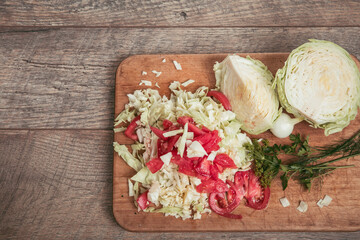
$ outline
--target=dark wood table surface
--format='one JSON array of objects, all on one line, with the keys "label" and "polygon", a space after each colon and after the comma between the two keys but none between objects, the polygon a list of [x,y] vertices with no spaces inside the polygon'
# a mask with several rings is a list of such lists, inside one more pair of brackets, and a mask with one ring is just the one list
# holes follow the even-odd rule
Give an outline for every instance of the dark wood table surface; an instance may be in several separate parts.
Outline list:
[{"label": "dark wood table surface", "polygon": [[58,1],[14,1],[0,0],[0,238],[31,239],[238,239],[360,239],[360,232],[268,232],[244,233],[240,232],[196,233],[138,233],[125,231],[116,222],[112,213],[112,182],[113,152],[112,145],[113,133],[115,72],[119,63],[127,57],[136,54],[275,52],[287,52],[311,38],[330,40],[339,44],[360,60],[360,1],[337,0],[331,1],[301,0],[267,1],[258,0],[248,1],[231,0],[225,1],[163,1],[159,0],[147,1],[72,1],[68,0]]}]

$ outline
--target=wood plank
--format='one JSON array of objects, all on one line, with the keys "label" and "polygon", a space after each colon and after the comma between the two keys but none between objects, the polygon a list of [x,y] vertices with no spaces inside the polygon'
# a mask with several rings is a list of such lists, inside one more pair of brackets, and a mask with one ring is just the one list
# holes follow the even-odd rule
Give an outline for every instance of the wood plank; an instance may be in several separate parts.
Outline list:
[{"label": "wood plank", "polygon": [[360,39],[358,35],[360,27],[352,28],[177,28],[109,29],[97,28],[85,29],[81,28],[55,29],[24,29],[0,28],[0,128],[63,128],[112,129],[114,102],[115,71],[119,63],[130,55],[141,54],[215,53],[228,52],[288,52],[311,38],[326,39],[338,43],[358,58],[360,58]]},{"label": "wood plank", "polygon": [[111,144],[113,136],[112,131],[66,130],[38,130],[34,131],[22,130],[0,130],[0,226],[0,239],[52,239],[56,238],[61,239],[128,239],[135,240],[168,239],[180,240],[185,239],[275,239],[289,240],[302,238],[311,239],[327,239],[331,240],[342,239],[360,239],[360,232],[351,233],[347,232],[332,233],[328,232],[309,233],[303,232],[262,232],[240,233],[232,232],[206,233],[136,233],[126,231],[117,225],[112,214],[112,158],[113,152]]},{"label": "wood plank", "polygon": [[[152,213],[138,212],[133,202],[133,197],[128,197],[128,180],[136,173],[114,152],[114,173],[113,206],[115,218],[121,226],[130,231],[360,231],[359,206],[360,189],[357,187],[360,183],[360,177],[357,173],[359,157],[343,161],[342,164],[347,165],[355,164],[355,168],[337,170],[329,177],[325,179],[323,184],[313,186],[312,191],[307,191],[294,182],[290,182],[287,190],[283,192],[279,177],[271,185],[271,196],[269,205],[265,210],[259,211],[244,207],[239,207],[237,212],[242,214],[243,220],[236,220],[223,217],[214,213],[210,215],[204,214],[201,220],[184,220],[171,217],[166,217],[160,213]],[[216,61],[221,62],[228,54],[197,54],[195,55],[143,55],[133,56],[122,62],[118,69],[116,77],[115,106],[115,115],[119,114],[124,108],[124,104],[128,102],[127,93],[131,93],[137,89],[149,88],[145,86],[138,86],[138,82],[144,77],[137,70],[139,66],[147,72],[152,68],[163,73],[159,78],[149,76],[147,80],[157,81],[161,87],[159,91],[161,95],[169,95],[168,84],[176,79],[182,83],[190,79],[196,79],[195,83],[183,89],[193,91],[202,86],[215,87],[215,77],[212,71],[212,66]],[[329,145],[339,140],[351,137],[360,127],[360,115],[342,132],[325,137],[323,129],[316,129],[309,127],[308,123],[303,122],[295,126],[294,133],[299,133],[310,138],[309,142],[310,146]],[[289,55],[285,53],[256,53],[254,54],[240,54],[244,57],[248,55],[253,58],[262,61],[273,74],[283,65]],[[278,139],[268,131],[254,137],[266,139],[273,143],[284,143],[287,139]],[[323,198],[326,193],[334,199],[330,206],[320,209],[316,204],[318,200]],[[303,214],[296,210],[301,199],[309,204],[309,210]],[[121,144],[128,144],[128,139],[123,133],[114,135],[114,140]],[[291,207],[283,208],[278,200],[285,195],[291,203]],[[176,60],[182,65],[182,71],[177,71],[171,60]],[[128,82],[127,79],[138,79],[134,82]],[[360,69],[360,62],[355,59],[356,63]],[[161,62],[164,57],[167,61],[165,63]]]},{"label": "wood plank", "polygon": [[49,1],[2,1],[0,6],[1,12],[1,26],[107,26],[111,27],[160,26],[247,26],[360,26],[360,2],[355,0],[315,1],[288,0],[280,1],[264,1],[260,0],[252,1],[241,0],[221,1],[209,1],[205,0],[195,1],[180,1],[176,0],[166,1],[134,1],[128,0],[107,2],[107,1],[98,2],[88,1],[75,2],[69,1],[65,3],[53,0]]}]

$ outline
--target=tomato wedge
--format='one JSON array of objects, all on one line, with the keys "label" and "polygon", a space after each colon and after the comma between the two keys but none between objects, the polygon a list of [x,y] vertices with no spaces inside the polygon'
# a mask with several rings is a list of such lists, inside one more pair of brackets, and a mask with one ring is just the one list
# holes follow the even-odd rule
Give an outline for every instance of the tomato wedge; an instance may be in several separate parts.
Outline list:
[{"label": "tomato wedge", "polygon": [[222,92],[216,91],[209,91],[207,95],[208,96],[213,97],[219,101],[223,106],[225,110],[230,110],[231,112],[231,105],[228,99]]},{"label": "tomato wedge", "polygon": [[135,141],[138,140],[138,137],[136,133],[135,132],[137,125],[137,123],[136,122],[140,120],[140,115],[139,115],[132,120],[127,128],[124,133],[126,136]]}]

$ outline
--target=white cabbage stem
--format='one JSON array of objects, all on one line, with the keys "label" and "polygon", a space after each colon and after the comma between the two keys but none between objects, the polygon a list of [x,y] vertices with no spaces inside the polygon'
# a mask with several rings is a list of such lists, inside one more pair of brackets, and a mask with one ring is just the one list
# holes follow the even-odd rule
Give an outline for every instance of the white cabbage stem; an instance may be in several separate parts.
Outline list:
[{"label": "white cabbage stem", "polygon": [[292,132],[294,128],[294,125],[302,121],[304,119],[300,118],[291,118],[288,114],[282,113],[280,115],[275,121],[272,128],[270,130],[276,137],[281,138],[285,138],[289,136]]}]

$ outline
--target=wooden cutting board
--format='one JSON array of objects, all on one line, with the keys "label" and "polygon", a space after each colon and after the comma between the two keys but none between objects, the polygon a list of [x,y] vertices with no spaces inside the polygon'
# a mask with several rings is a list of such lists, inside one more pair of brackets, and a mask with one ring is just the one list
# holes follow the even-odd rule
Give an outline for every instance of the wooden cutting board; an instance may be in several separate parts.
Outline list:
[{"label": "wooden cutting board", "polygon": [[[310,192],[305,190],[295,182],[290,182],[287,191],[282,191],[280,179],[274,180],[271,187],[271,198],[266,210],[256,211],[242,205],[234,212],[243,214],[243,220],[235,220],[222,217],[214,213],[210,215],[204,214],[201,220],[183,220],[172,217],[166,217],[160,213],[150,213],[138,212],[133,203],[133,197],[129,197],[127,180],[136,173],[114,152],[113,205],[113,213],[118,223],[127,230],[132,231],[353,231],[360,230],[360,185],[359,162],[360,158],[344,160],[341,164],[355,164],[354,168],[337,170],[331,175],[325,178],[323,182],[314,185]],[[158,82],[161,94],[169,95],[168,84],[175,80],[182,82],[192,78],[196,82],[183,89],[192,91],[201,86],[214,87],[215,81],[213,70],[213,66],[216,61],[222,61],[228,54],[199,54],[197,55],[138,55],[127,58],[120,65],[116,74],[115,107],[115,117],[121,112],[128,101],[126,94],[132,93],[137,89],[143,89],[148,87],[139,85],[140,80],[151,80],[154,89],[159,89],[153,85]],[[322,145],[330,143],[342,138],[349,137],[360,128],[360,118],[359,113],[357,118],[346,128],[340,133],[325,137],[322,130],[312,128],[305,122],[296,125],[294,132],[310,136],[310,145]],[[282,67],[289,53],[253,53],[239,55],[244,56],[248,55],[263,62],[273,74]],[[326,193],[334,199],[329,206],[320,209],[316,204],[319,199],[323,198]],[[269,131],[255,137],[268,139],[272,142],[282,143],[289,141],[276,139]],[[114,140],[122,144],[130,144],[133,143],[121,133],[114,133]],[[307,213],[301,213],[296,209],[300,200],[307,202],[309,207]],[[286,195],[292,205],[284,209],[278,200]],[[176,70],[173,64],[173,59],[181,64],[183,70]],[[156,78],[152,70],[163,72],[160,76]],[[142,71],[146,71],[148,75],[142,75]],[[359,61],[354,58],[359,67]],[[161,61],[166,58],[166,62]]]}]

